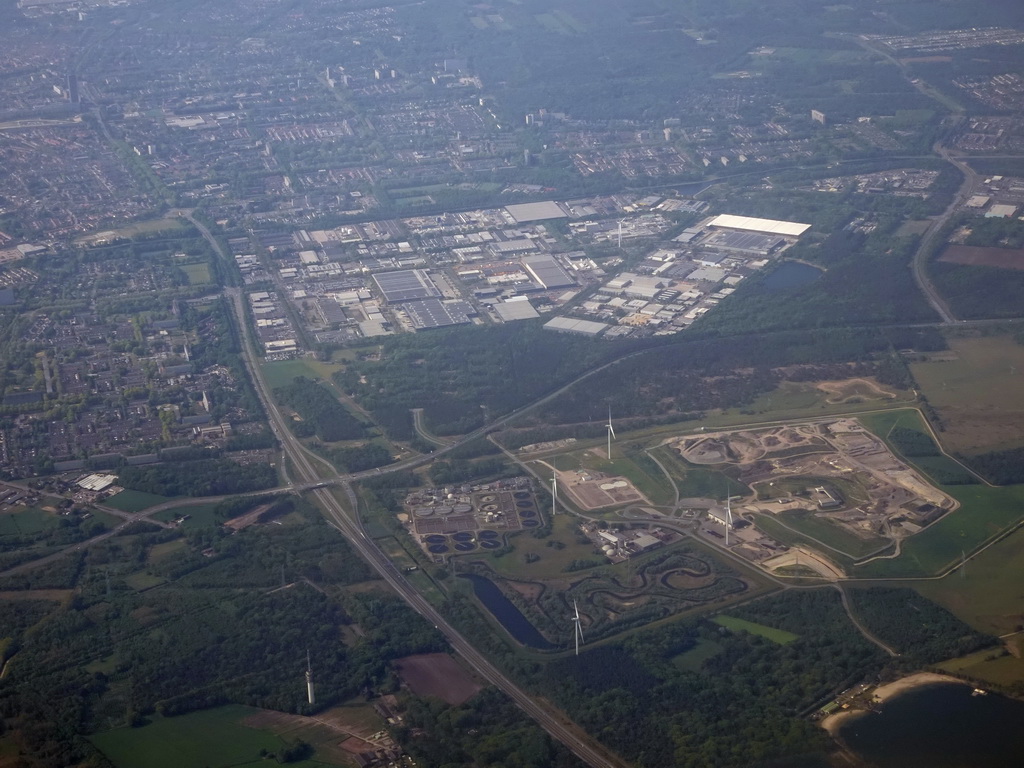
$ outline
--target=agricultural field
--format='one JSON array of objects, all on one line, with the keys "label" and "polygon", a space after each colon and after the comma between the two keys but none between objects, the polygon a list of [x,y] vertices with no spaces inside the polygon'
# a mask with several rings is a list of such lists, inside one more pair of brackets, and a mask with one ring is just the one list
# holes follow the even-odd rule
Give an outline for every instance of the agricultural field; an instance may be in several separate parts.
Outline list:
[{"label": "agricultural field", "polygon": [[271,389],[291,384],[294,378],[301,376],[311,379],[320,379],[325,386],[332,387],[332,374],[340,370],[340,365],[307,359],[292,360],[263,363],[261,367],[265,380]]},{"label": "agricultural field", "polygon": [[785,645],[799,639],[799,635],[783,630],[770,627],[742,619],[723,615],[713,617],[712,622],[733,631],[741,631],[763,637],[779,645]]},{"label": "agricultural field", "polygon": [[448,653],[434,653],[417,655],[399,659],[394,662],[400,676],[417,696],[438,698],[451,705],[458,705],[466,702],[482,689],[482,685]]},{"label": "agricultural field", "polygon": [[0,536],[29,536],[41,533],[58,526],[60,518],[56,515],[36,508],[19,507],[6,509],[0,512]]},{"label": "agricultural field", "polygon": [[215,513],[218,504],[204,504],[193,506],[189,505],[170,508],[157,513],[153,517],[158,520],[165,522],[170,522],[188,514],[188,518],[180,525],[186,529],[218,526],[222,521]]},{"label": "agricultural field", "polygon": [[938,668],[951,674],[962,675],[1003,687],[1010,686],[1019,686],[1024,683],[1024,660],[1010,652],[997,649],[987,649],[938,664]]},{"label": "agricultural field", "polygon": [[857,566],[853,575],[859,578],[886,577],[912,577],[933,575],[956,564],[964,552],[969,553],[997,537],[1024,518],[1024,485],[996,488],[980,485],[947,487],[947,492],[960,503],[960,508],[903,542],[900,557],[895,559],[876,559]]},{"label": "agricultural field", "polygon": [[942,425],[941,441],[948,452],[968,455],[1019,447],[1024,440],[1024,347],[1009,336],[949,339],[950,351],[932,354],[924,361],[911,363],[910,368],[923,394],[938,414]]},{"label": "agricultural field", "polygon": [[133,513],[141,511],[169,500],[169,498],[145,492],[130,490],[124,490],[107,499],[104,503],[107,506],[126,512]]},{"label": "agricultural field", "polygon": [[[240,706],[225,706],[170,718],[156,718],[149,724],[139,728],[122,728],[93,736],[91,740],[117,768],[136,768],[143,765],[149,768],[217,768],[257,766],[266,764],[259,751],[274,752],[287,745],[278,735],[244,726],[241,722],[259,711],[253,708]],[[310,768],[326,764],[314,759],[289,764],[302,768]]]},{"label": "agricultural field", "polygon": [[1020,576],[1024,571],[1024,529],[1018,529],[970,560],[964,573],[957,571],[939,580],[907,582],[926,597],[942,605],[964,621],[980,631],[1001,635],[1017,631],[1024,626],[1024,594],[1020,587]]}]

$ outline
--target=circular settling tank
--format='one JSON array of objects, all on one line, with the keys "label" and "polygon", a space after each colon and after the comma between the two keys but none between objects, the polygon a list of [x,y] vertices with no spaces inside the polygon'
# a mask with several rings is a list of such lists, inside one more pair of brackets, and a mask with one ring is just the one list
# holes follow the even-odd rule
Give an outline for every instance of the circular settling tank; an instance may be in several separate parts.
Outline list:
[{"label": "circular settling tank", "polygon": [[428,547],[429,551],[434,554],[442,554],[448,552],[449,548],[443,544],[433,544]]}]

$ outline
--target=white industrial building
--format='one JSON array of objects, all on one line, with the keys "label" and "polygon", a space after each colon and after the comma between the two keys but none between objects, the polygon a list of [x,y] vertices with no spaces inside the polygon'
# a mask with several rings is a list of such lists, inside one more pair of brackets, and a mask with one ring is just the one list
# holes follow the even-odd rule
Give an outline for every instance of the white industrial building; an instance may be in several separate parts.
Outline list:
[{"label": "white industrial building", "polygon": [[721,214],[710,221],[709,226],[717,228],[756,232],[794,237],[798,237],[808,230],[812,225],[800,223],[741,216],[726,214]]}]

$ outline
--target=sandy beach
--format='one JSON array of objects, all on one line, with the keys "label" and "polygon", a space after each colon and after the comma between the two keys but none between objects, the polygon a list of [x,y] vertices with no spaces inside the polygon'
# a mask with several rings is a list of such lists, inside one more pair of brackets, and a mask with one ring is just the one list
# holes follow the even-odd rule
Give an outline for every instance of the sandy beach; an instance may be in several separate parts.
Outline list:
[{"label": "sandy beach", "polygon": [[921,686],[939,683],[957,683],[963,685],[968,685],[964,681],[951,676],[928,672],[920,672],[876,688],[873,695],[875,701],[884,702],[907,691]]},{"label": "sandy beach", "polygon": [[[873,693],[873,701],[882,703],[915,688],[936,683],[956,683],[966,685],[963,681],[951,676],[928,672],[919,672],[878,687]],[[851,709],[838,712],[820,720],[820,726],[835,738],[839,730],[847,721],[862,715],[866,714],[867,710]]]}]

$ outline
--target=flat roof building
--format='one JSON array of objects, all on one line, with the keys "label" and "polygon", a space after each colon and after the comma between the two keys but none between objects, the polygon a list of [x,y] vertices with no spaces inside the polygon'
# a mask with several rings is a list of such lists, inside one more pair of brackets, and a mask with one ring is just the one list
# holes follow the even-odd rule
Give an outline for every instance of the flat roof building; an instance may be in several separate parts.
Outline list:
[{"label": "flat roof building", "polygon": [[425,270],[414,269],[380,273],[373,275],[373,279],[381,293],[389,304],[438,297],[442,295]]},{"label": "flat roof building", "polygon": [[545,201],[541,202],[507,205],[504,210],[518,223],[568,218],[568,213],[557,203],[553,201]]},{"label": "flat roof building", "polygon": [[511,322],[520,320],[533,319],[539,317],[539,313],[535,309],[528,300],[523,299],[521,300],[513,300],[504,302],[494,305],[494,311],[503,322]]},{"label": "flat roof building", "polygon": [[471,305],[461,300],[443,302],[437,298],[406,302],[402,308],[408,315],[414,327],[420,330],[471,323],[469,315],[473,310]]},{"label": "flat roof building", "polygon": [[727,214],[721,214],[713,219],[708,226],[721,228],[764,233],[795,237],[802,235],[812,225],[793,222],[765,219]]},{"label": "flat roof building", "polygon": [[528,256],[521,259],[522,264],[532,278],[547,290],[569,287],[576,285],[576,281],[572,279],[551,255],[541,254],[543,255]]},{"label": "flat roof building", "polygon": [[592,336],[598,336],[609,327],[608,324],[567,317],[556,317],[546,323],[543,327],[548,330]]}]

